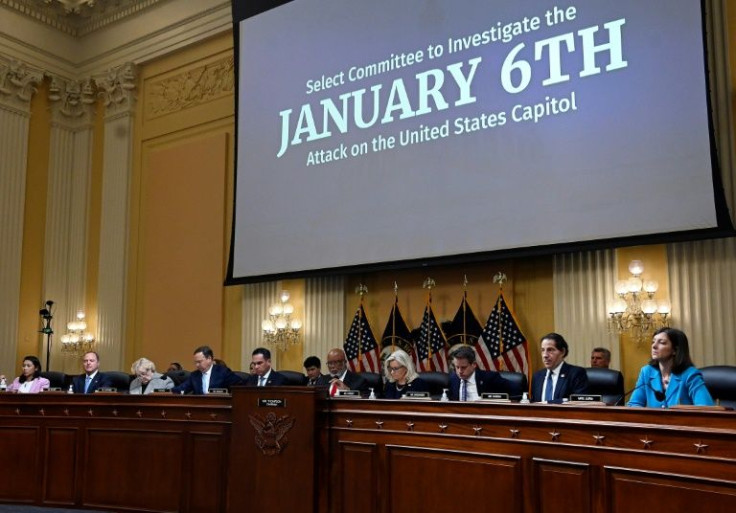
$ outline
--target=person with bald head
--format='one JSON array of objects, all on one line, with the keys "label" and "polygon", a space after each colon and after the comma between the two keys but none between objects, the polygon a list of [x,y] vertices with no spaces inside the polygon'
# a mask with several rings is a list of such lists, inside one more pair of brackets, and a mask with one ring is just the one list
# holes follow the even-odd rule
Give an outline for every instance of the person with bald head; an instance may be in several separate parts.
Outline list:
[{"label": "person with bald head", "polygon": [[342,348],[334,348],[329,351],[327,355],[327,365],[330,376],[329,388],[328,388],[330,396],[336,396],[338,390],[360,390],[362,395],[368,392],[368,382],[360,374],[353,372],[348,369],[346,355]]}]

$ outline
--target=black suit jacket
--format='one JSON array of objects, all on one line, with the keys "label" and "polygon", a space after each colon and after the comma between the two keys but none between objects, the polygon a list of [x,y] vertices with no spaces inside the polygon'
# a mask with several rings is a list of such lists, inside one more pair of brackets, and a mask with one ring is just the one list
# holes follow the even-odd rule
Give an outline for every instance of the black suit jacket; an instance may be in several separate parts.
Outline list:
[{"label": "black suit jacket", "polygon": [[310,383],[308,377],[304,383],[308,386],[328,386],[331,378],[328,375],[320,374],[318,378],[316,379],[314,383]]},{"label": "black suit jacket", "polygon": [[367,394],[368,392],[368,382],[360,374],[347,370],[344,378],[342,381],[352,390],[358,390],[362,392],[360,393]]},{"label": "black suit jacket", "polygon": [[[546,402],[561,403],[563,398],[567,398],[572,394],[586,394],[588,386],[587,374],[584,368],[568,364],[564,362],[560,369],[560,374],[554,391],[553,400]],[[547,373],[547,369],[543,369],[534,373],[532,380],[532,402],[540,402],[542,399],[542,391],[544,384],[545,377]]]},{"label": "black suit jacket", "polygon": [[[286,380],[285,376],[281,374],[274,370],[271,370],[270,374],[264,386],[272,387],[273,386],[283,386],[286,384]],[[258,386],[259,376],[257,375],[250,375],[246,381],[246,386]]]},{"label": "black suit jacket", "polygon": [[398,390],[395,382],[387,382],[385,386],[384,395],[383,393],[385,399],[399,399],[409,391],[418,392],[429,392],[429,386],[421,377],[417,377],[400,390]]},{"label": "black suit jacket", "polygon": [[[482,393],[506,393],[510,396],[519,394],[520,393],[512,383],[502,377],[498,372],[492,371],[484,371],[476,369],[475,374],[475,381],[479,398]],[[453,372],[450,376],[450,381],[449,400],[459,400],[461,379]]]},{"label": "black suit jacket", "polygon": [[[227,388],[228,390],[234,385],[243,385],[243,380],[228,368],[222,365],[214,364],[210,375],[209,386],[210,389],[217,388]],[[172,389],[172,392],[176,394],[190,394],[203,395],[202,384],[202,372],[198,370],[190,373],[189,377],[180,384]]]},{"label": "black suit jacket", "polygon": [[[103,373],[98,371],[91,382],[86,393],[94,393],[96,389],[102,388],[113,387],[112,382],[108,376]],[[85,385],[86,374],[73,377],[72,384],[74,393],[83,394],[85,393],[84,389]]]}]

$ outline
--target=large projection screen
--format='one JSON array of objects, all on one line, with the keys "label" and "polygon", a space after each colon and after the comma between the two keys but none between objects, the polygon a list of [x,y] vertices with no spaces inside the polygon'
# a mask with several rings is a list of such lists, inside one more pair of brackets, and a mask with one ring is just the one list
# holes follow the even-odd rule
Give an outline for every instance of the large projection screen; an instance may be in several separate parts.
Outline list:
[{"label": "large projection screen", "polygon": [[718,229],[723,200],[713,155],[701,0],[587,0],[583,1],[503,0],[295,0],[251,16],[235,20],[238,71],[237,156],[233,238],[228,281],[232,283],[302,275],[474,257],[564,245],[692,233]]}]

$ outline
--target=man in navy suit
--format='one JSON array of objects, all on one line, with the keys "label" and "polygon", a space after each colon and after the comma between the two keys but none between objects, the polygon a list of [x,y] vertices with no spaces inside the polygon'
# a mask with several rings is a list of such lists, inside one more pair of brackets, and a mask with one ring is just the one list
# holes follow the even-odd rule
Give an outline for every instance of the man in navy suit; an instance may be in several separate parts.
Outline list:
[{"label": "man in navy suit", "polygon": [[112,387],[112,383],[108,376],[103,373],[98,371],[99,365],[99,356],[95,351],[91,351],[84,354],[82,362],[85,373],[74,377],[72,383],[73,393],[84,394],[94,393],[96,389],[103,388]]},{"label": "man in navy suit", "polygon": [[242,379],[235,374],[226,366],[215,364],[213,350],[208,346],[201,346],[194,350],[193,359],[196,370],[190,373],[189,377],[180,384],[172,389],[172,392],[176,394],[190,394],[199,395],[208,394],[210,389],[221,388],[226,388],[229,390],[232,385],[243,385]]},{"label": "man in navy suit", "polygon": [[271,354],[269,350],[265,348],[256,348],[252,354],[252,364],[254,367],[255,374],[250,375],[246,381],[246,385],[251,386],[281,386],[286,384],[286,378],[281,374],[272,369],[271,362]]},{"label": "man in navy suit", "polygon": [[588,383],[587,374],[584,368],[567,364],[564,360],[569,352],[569,346],[563,337],[556,333],[550,333],[541,339],[541,353],[545,369],[535,372],[532,379],[532,402],[562,403],[564,398],[568,398],[572,394],[587,394]]},{"label": "man in navy suit", "polygon": [[521,394],[510,381],[503,378],[498,372],[477,370],[476,354],[473,348],[466,345],[459,348],[451,354],[455,371],[450,376],[449,400],[472,401],[479,399],[483,393],[506,393],[510,396]]}]

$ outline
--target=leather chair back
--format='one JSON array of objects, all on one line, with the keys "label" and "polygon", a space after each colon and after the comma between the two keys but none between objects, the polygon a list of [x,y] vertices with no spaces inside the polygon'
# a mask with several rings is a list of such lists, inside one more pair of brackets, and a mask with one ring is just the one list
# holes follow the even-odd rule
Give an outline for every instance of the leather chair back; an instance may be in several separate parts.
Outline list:
[{"label": "leather chair back", "polygon": [[363,372],[359,373],[368,383],[367,388],[373,388],[374,392],[377,397],[381,396],[383,392],[383,382],[381,373]]},{"label": "leather chair back", "polygon": [[67,376],[65,373],[57,371],[47,371],[43,372],[40,372],[40,376],[49,380],[50,383],[50,387],[56,387],[60,388],[65,391],[68,389],[70,384],[71,384],[72,376]]},{"label": "leather chair back", "polygon": [[622,373],[613,369],[597,368],[592,367],[586,369],[588,380],[588,393],[592,395],[601,395],[601,400],[610,405],[621,405],[623,400],[624,390],[624,381]]},{"label": "leather chair back", "polygon": [[285,370],[278,370],[279,374],[282,374],[286,379],[285,385],[290,386],[301,386],[306,385],[307,377],[302,373],[297,371]]},{"label": "leather chair back", "polygon": [[169,371],[163,374],[172,379],[175,385],[179,385],[185,381],[189,377],[190,371],[184,370],[177,371]]},{"label": "leather chair back", "polygon": [[104,375],[108,376],[111,382],[111,386],[116,388],[118,393],[129,393],[130,382],[132,381],[131,375],[124,372],[118,371],[104,371]]},{"label": "leather chair back", "polygon": [[450,377],[448,373],[442,372],[426,371],[428,372],[420,372],[419,376],[428,384],[431,397],[438,400],[442,395],[444,389],[449,389]]},{"label": "leather chair back", "polygon": [[736,409],[736,366],[720,365],[718,366],[711,366],[700,368],[704,380],[707,388],[716,403],[726,407]]},{"label": "leather chair back", "polygon": [[500,371],[499,374],[505,379],[511,382],[514,386],[519,392],[517,395],[511,395],[510,399],[515,400],[520,400],[522,396],[523,392],[529,392],[528,380],[527,376],[523,373],[519,372],[505,371]]}]

